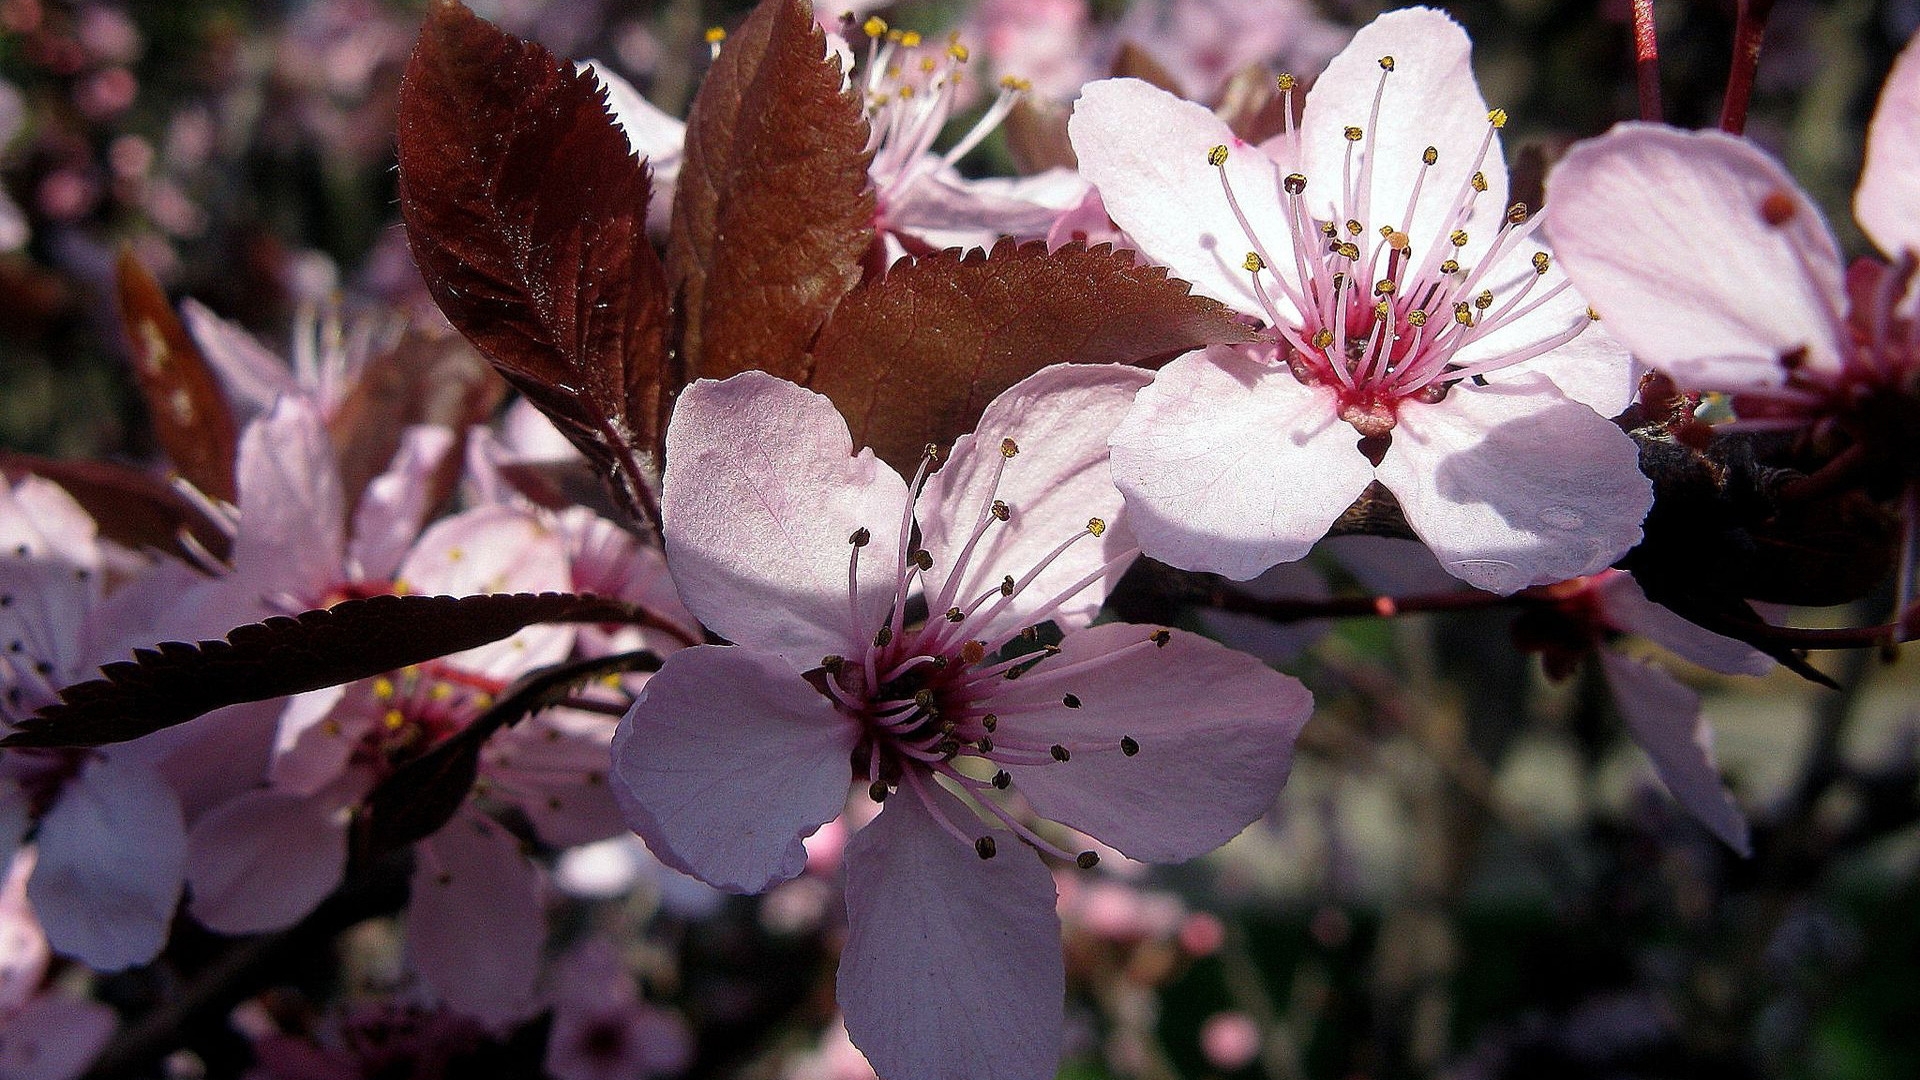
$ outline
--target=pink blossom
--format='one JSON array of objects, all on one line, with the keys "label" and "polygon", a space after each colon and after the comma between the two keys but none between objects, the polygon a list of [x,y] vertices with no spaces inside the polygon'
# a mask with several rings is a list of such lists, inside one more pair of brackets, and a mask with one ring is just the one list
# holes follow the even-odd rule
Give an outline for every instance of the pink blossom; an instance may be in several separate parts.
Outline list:
[{"label": "pink blossom", "polygon": [[[758,892],[806,867],[805,837],[838,816],[854,779],[886,808],[845,847],[849,933],[838,993],[853,1038],[886,1077],[1034,1076],[1052,1071],[1059,1055],[1063,977],[1052,878],[1036,851],[1074,860],[1028,827],[1018,796],[1037,814],[1101,837],[1131,857],[1175,862],[1220,845],[1268,808],[1287,772],[1290,746],[1311,706],[1297,682],[1193,634],[1120,624],[1087,627],[1111,583],[1136,555],[1105,467],[1105,435],[1146,375],[1130,368],[1057,366],[1038,373],[996,398],[936,473],[927,457],[911,485],[867,451],[855,454],[847,427],[827,399],[758,372],[693,384],[681,396],[668,432],[662,511],[669,566],[696,616],[735,646],[701,646],[672,654],[623,720],[614,743],[616,789],[629,822],[662,860],[729,891]],[[1058,646],[1035,646],[1029,627],[1050,620],[1065,632]],[[933,615],[918,626],[907,609],[918,596]]]},{"label": "pink blossom", "polygon": [[641,999],[614,943],[604,938],[589,938],[555,961],[550,994],[554,1012],[544,1064],[548,1074],[557,1080],[637,1080],[678,1074],[690,1063],[693,1049],[690,1031],[678,1017]]},{"label": "pink blossom", "polygon": [[1488,109],[1472,78],[1465,32],[1440,12],[1412,9],[1382,15],[1333,60],[1306,99],[1301,123],[1257,148],[1238,140],[1212,112],[1133,79],[1088,85],[1069,125],[1079,161],[1115,220],[1155,261],[1266,325],[1264,345],[1190,353],[1165,367],[1113,435],[1114,470],[1146,552],[1178,566],[1244,579],[1303,554],[1373,481],[1395,496],[1411,527],[1455,577],[1499,593],[1600,570],[1636,542],[1652,495],[1631,440],[1604,418],[1625,407],[1631,392],[1627,355],[1604,335],[1533,235],[1542,218],[1523,206],[1508,207],[1498,133],[1506,114]]},{"label": "pink blossom", "polygon": [[41,985],[47,973],[50,956],[47,940],[26,898],[27,883],[35,869],[35,851],[26,847],[14,857],[0,889],[0,1076],[12,1080],[67,1080],[80,1074],[99,1053],[117,1026],[116,1014],[105,1005]]}]

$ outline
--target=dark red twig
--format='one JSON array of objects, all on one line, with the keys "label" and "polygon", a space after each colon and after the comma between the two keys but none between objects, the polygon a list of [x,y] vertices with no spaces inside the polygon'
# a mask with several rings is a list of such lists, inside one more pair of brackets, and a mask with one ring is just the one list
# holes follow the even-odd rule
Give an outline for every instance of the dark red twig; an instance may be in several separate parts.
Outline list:
[{"label": "dark red twig", "polygon": [[1658,123],[1663,120],[1658,64],[1658,48],[1652,0],[1632,0],[1631,18],[1635,49],[1637,87],[1641,120]]},{"label": "dark red twig", "polygon": [[1744,132],[1748,108],[1767,24],[1775,0],[1741,0],[1735,34],[1732,62],[1719,127],[1726,132],[1738,135]]},{"label": "dark red twig", "polygon": [[1279,623],[1296,622],[1320,618],[1383,617],[1417,613],[1482,609],[1532,599],[1530,590],[1509,597],[1475,590],[1467,590],[1402,597],[1376,596],[1344,597],[1323,600],[1299,599],[1266,600],[1230,589],[1222,589],[1211,598],[1213,607],[1226,611],[1260,616]]}]

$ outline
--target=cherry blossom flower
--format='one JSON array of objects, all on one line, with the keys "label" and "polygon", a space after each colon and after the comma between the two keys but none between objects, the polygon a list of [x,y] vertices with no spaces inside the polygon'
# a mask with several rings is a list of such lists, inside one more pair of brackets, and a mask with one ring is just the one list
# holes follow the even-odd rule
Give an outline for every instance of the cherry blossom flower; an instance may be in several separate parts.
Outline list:
[{"label": "cherry blossom flower", "polygon": [[[884,1077],[1029,1077],[1052,1072],[1060,1054],[1063,978],[1052,877],[1036,852],[1091,864],[1048,841],[1015,803],[1149,861],[1183,860],[1222,844],[1268,807],[1288,772],[1290,746],[1311,706],[1299,683],[1200,637],[1176,631],[1112,623],[1088,627],[1109,586],[1136,555],[1106,468],[1105,435],[1146,375],[1131,368],[1060,366],[1041,371],[995,399],[937,472],[929,454],[910,485],[868,451],[855,454],[848,429],[827,399],[760,372],[693,384],[681,395],[668,431],[662,514],[669,566],[695,616],[736,645],[688,648],[669,657],[623,720],[614,742],[615,788],[629,822],[663,861],[730,891],[755,892],[800,873],[808,861],[803,839],[840,814],[852,780],[885,807],[845,848],[850,930],[838,986],[849,1032]],[[1056,646],[1029,629],[1048,620],[1065,632]]]},{"label": "cherry blossom flower", "polygon": [[1631,440],[1605,419],[1626,406],[1632,386],[1625,353],[1593,325],[1589,311],[1533,236],[1542,218],[1523,205],[1508,206],[1498,133],[1506,114],[1488,109],[1472,78],[1466,34],[1442,13],[1415,8],[1382,15],[1333,60],[1306,99],[1300,124],[1258,147],[1239,141],[1212,112],[1133,79],[1089,84],[1069,125],[1079,161],[1115,220],[1150,258],[1266,325],[1265,345],[1190,353],[1165,367],[1113,435],[1114,470],[1146,552],[1175,565],[1244,579],[1303,554],[1373,481],[1393,494],[1411,527],[1457,578],[1499,593],[1600,570],[1636,542],[1652,495]]},{"label": "cherry blossom flower", "polygon": [[[1900,611],[1915,594],[1916,531],[1920,531],[1920,478],[1913,464],[1914,430],[1920,430],[1920,296],[1912,288],[1920,261],[1920,180],[1920,44],[1908,44],[1889,76],[1869,129],[1866,161],[1854,204],[1856,219],[1892,264],[1861,261],[1848,270],[1821,211],[1778,163],[1749,141],[1719,132],[1694,132],[1630,122],[1573,148],[1549,179],[1556,215],[1550,230],[1569,274],[1608,315],[1608,327],[1641,358],[1690,388],[1732,393],[1737,428],[1797,431],[1865,458],[1870,487],[1903,494],[1906,542],[1896,593]],[[1662,257],[1678,243],[1712,258]]]},{"label": "cherry blossom flower", "polygon": [[692,1057],[692,1038],[683,1020],[641,999],[613,941],[590,937],[555,962],[552,978],[553,1019],[544,1062],[547,1073],[557,1080],[643,1080],[682,1073]]}]

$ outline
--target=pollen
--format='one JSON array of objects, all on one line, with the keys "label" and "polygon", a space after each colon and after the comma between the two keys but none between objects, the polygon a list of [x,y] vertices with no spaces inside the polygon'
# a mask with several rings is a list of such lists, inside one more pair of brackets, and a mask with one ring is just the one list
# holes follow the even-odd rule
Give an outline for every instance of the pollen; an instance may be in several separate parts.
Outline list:
[{"label": "pollen", "polygon": [[949,56],[957,62],[966,63],[970,58],[970,52],[967,46],[957,42],[949,43],[947,51]]},{"label": "pollen", "polygon": [[1390,72],[1394,70],[1395,66],[1395,62],[1394,57],[1390,55],[1379,57],[1378,63],[1382,70]]},{"label": "pollen", "polygon": [[1509,207],[1506,215],[1509,222],[1516,225],[1525,223],[1531,215],[1531,210],[1525,202],[1516,202]]},{"label": "pollen", "polygon": [[1374,291],[1375,295],[1384,296],[1390,296],[1395,292],[1396,284],[1391,278],[1384,278],[1377,282],[1374,287]]},{"label": "pollen", "polygon": [[1086,528],[1088,533],[1097,538],[1103,535],[1107,528],[1107,524],[1104,519],[1097,517],[1089,518]]},{"label": "pollen", "polygon": [[1407,318],[1408,323],[1415,327],[1421,327],[1425,325],[1428,320],[1428,313],[1422,309],[1414,309],[1408,313]]},{"label": "pollen", "polygon": [[1075,862],[1077,867],[1082,870],[1091,870],[1099,863],[1099,857],[1096,851],[1088,850],[1080,853],[1076,856]]},{"label": "pollen", "polygon": [[1158,647],[1164,648],[1171,641],[1171,632],[1165,629],[1161,629],[1156,631],[1148,638]]},{"label": "pollen", "polygon": [[1014,457],[1018,454],[1019,450],[1018,446],[1012,438],[1003,438],[1000,445],[1000,451],[1003,457],[1009,459]]},{"label": "pollen", "polygon": [[1451,275],[1460,271],[1460,264],[1455,260],[1450,259],[1443,262],[1440,266],[1439,270],[1444,275]]},{"label": "pollen", "polygon": [[977,854],[983,861],[994,857],[997,851],[997,846],[994,838],[990,836],[983,836],[976,839],[974,846]]},{"label": "pollen", "polygon": [[1508,113],[1503,109],[1495,108],[1489,112],[1487,118],[1489,122],[1494,128],[1499,129],[1504,128],[1508,120]]},{"label": "pollen", "polygon": [[373,693],[377,700],[386,701],[393,699],[396,693],[396,687],[390,678],[380,677],[373,682]]},{"label": "pollen", "polygon": [[1009,521],[1011,514],[1010,506],[1005,502],[997,499],[991,504],[990,513],[994,518],[1002,522]]},{"label": "pollen", "polygon": [[1350,142],[1360,142],[1364,135],[1363,128],[1357,126],[1346,126],[1343,133],[1346,140]]},{"label": "pollen", "polygon": [[1312,343],[1316,348],[1324,350],[1332,345],[1334,338],[1332,331],[1323,327],[1315,333],[1312,339]]},{"label": "pollen", "polygon": [[1474,191],[1482,193],[1488,190],[1488,182],[1483,172],[1476,171],[1470,178],[1470,183]]},{"label": "pollen", "polygon": [[1545,252],[1536,252],[1532,258],[1532,264],[1537,273],[1543,275],[1547,273],[1550,267],[1551,261],[1549,255]]},{"label": "pollen", "polygon": [[862,30],[868,37],[877,39],[887,34],[888,26],[885,20],[877,16],[871,16],[863,23]]},{"label": "pollen", "polygon": [[1278,89],[1282,92],[1290,92],[1295,89],[1297,81],[1295,76],[1291,73],[1283,73],[1278,76],[1277,81]]},{"label": "pollen", "polygon": [[714,26],[707,29],[704,33],[704,41],[710,45],[717,45],[724,41],[728,33],[722,26]]},{"label": "pollen", "polygon": [[900,44],[909,49],[918,47],[922,42],[922,35],[916,31],[906,31],[900,34],[899,39]]},{"label": "pollen", "polygon": [[1065,763],[1071,759],[1071,752],[1063,745],[1059,744],[1055,744],[1050,747],[1049,754],[1057,762]]},{"label": "pollen", "polygon": [[1140,750],[1140,745],[1132,736],[1123,736],[1119,743],[1120,749],[1123,755],[1131,757],[1137,755]]},{"label": "pollen", "polygon": [[856,548],[867,546],[871,540],[871,531],[865,527],[859,527],[849,536],[849,543]]},{"label": "pollen", "polygon": [[1464,247],[1469,241],[1469,234],[1464,230],[1455,229],[1449,236],[1449,242],[1456,247]]},{"label": "pollen", "polygon": [[384,727],[390,731],[396,731],[405,726],[406,720],[404,715],[399,709],[389,709],[383,714],[382,721]]},{"label": "pollen", "polygon": [[1256,273],[1266,268],[1265,264],[1257,252],[1248,252],[1243,262],[1243,266],[1247,271]]},{"label": "pollen", "polygon": [[1436,164],[1438,159],[1438,152],[1436,147],[1432,146],[1427,146],[1423,152],[1422,157],[1423,163],[1430,166]]},{"label": "pollen", "polygon": [[1283,187],[1288,194],[1297,196],[1303,193],[1307,185],[1307,177],[1300,173],[1292,173],[1284,178]]},{"label": "pollen", "polygon": [[1225,164],[1229,155],[1228,146],[1219,143],[1208,150],[1207,159],[1210,166],[1219,167]]}]

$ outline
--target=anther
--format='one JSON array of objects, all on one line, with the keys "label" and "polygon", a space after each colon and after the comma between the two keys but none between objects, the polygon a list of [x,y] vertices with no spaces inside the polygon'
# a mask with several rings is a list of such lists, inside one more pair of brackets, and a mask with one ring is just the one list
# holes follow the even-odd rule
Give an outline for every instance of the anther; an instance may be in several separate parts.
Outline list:
[{"label": "anther", "polygon": [[882,626],[876,633],[873,640],[876,648],[886,647],[891,641],[892,637],[892,631],[890,626]]},{"label": "anther", "polygon": [[992,836],[982,836],[975,841],[974,847],[979,857],[984,860],[993,858],[997,850],[997,844]]},{"label": "anther", "polygon": [[1422,309],[1414,309],[1408,313],[1407,318],[1408,323],[1415,327],[1421,327],[1425,325],[1428,320],[1428,313]]},{"label": "anther", "polygon": [[922,42],[922,35],[916,31],[906,31],[900,35],[899,42],[905,47],[910,49],[918,47]]},{"label": "anther", "polygon": [[1364,227],[1360,221],[1349,219],[1345,224],[1346,229],[1349,234],[1357,237],[1364,231]]},{"label": "anther", "polygon": [[962,645],[961,652],[961,660],[968,665],[977,665],[985,659],[985,644],[978,640],[969,640]]},{"label": "anther", "polygon": [[1375,283],[1374,290],[1375,295],[1384,296],[1392,295],[1395,291],[1396,285],[1392,279],[1386,278]]},{"label": "anther", "polygon": [[1011,575],[1004,576],[999,590],[1004,598],[1014,596],[1016,581]]},{"label": "anther", "polygon": [[1120,741],[1119,745],[1123,755],[1131,757],[1137,755],[1140,749],[1139,742],[1130,736],[1123,736]]},{"label": "anther", "polygon": [[1475,191],[1483,193],[1488,190],[1488,182],[1483,172],[1476,171],[1470,178],[1470,183]]},{"label": "anther", "polygon": [[958,606],[949,608],[944,615],[945,619],[952,623],[958,623],[964,621],[965,613]]},{"label": "anther", "polygon": [[1474,298],[1474,306],[1478,309],[1483,311],[1491,307],[1495,299],[1493,293],[1489,290],[1484,290]]},{"label": "anther", "polygon": [[1082,870],[1091,870],[1099,863],[1099,857],[1096,851],[1088,850],[1080,853],[1075,860],[1077,867]]},{"label": "anther", "polygon": [[913,698],[916,706],[922,710],[931,711],[935,708],[935,694],[930,688],[921,688],[914,693]]},{"label": "anther", "polygon": [[1323,235],[1329,238],[1337,237],[1338,233],[1336,226],[1330,221],[1321,223],[1320,230]]},{"label": "anther", "polygon": [[1356,261],[1360,253],[1359,248],[1351,242],[1339,241],[1330,246],[1330,251],[1344,258]]},{"label": "anther", "polygon": [[1346,140],[1350,142],[1358,142],[1363,138],[1364,134],[1363,129],[1357,126],[1346,126],[1343,133]]},{"label": "anther", "polygon": [[1545,252],[1536,252],[1532,258],[1532,264],[1538,274],[1544,275],[1548,272],[1550,265],[1550,256]]},{"label": "anther", "polygon": [[1050,754],[1055,761],[1064,763],[1070,760],[1071,755],[1069,750],[1061,744],[1054,744],[1050,749]]},{"label": "anther", "polygon": [[1030,90],[1032,85],[1030,80],[1010,75],[1000,77],[999,84],[1003,89],[1023,93]]},{"label": "anther", "polygon": [[1229,154],[1228,147],[1222,143],[1211,147],[1207,154],[1207,162],[1214,167],[1221,167],[1226,163]]},{"label": "anther", "polygon": [[1594,322],[1601,321],[1601,316],[1593,307],[1589,306],[1585,312],[1589,320]]},{"label": "anther", "polygon": [[1438,152],[1436,147],[1432,146],[1427,146],[1423,152],[1422,157],[1423,163],[1430,166],[1436,164],[1438,159]]},{"label": "anther", "polygon": [[1256,273],[1264,269],[1266,265],[1257,253],[1249,251],[1243,261],[1243,268],[1250,272]]},{"label": "anther", "polygon": [[1297,81],[1295,76],[1290,73],[1281,73],[1277,79],[1277,85],[1279,90],[1283,92],[1291,92],[1295,87]]},{"label": "anther", "polygon": [[1017,455],[1019,451],[1018,446],[1012,438],[1003,438],[999,448],[1003,458],[1010,459]]},{"label": "anther", "polygon": [[885,803],[889,793],[888,785],[883,781],[876,780],[871,783],[868,789],[869,798],[876,803]]},{"label": "anther", "polygon": [[1102,536],[1106,530],[1107,526],[1106,522],[1102,519],[1097,517],[1089,518],[1086,528],[1088,533],[1097,538]]},{"label": "anther", "polygon": [[1171,632],[1165,629],[1161,629],[1154,632],[1149,639],[1158,647],[1164,647],[1171,641]]},{"label": "anther", "polygon": [[1334,338],[1332,331],[1326,328],[1322,328],[1313,335],[1312,342],[1315,348],[1325,350],[1332,345]]},{"label": "anther", "polygon": [[1508,115],[1504,109],[1495,108],[1488,113],[1488,120],[1494,128],[1499,129],[1504,127],[1508,120]]},{"label": "anther", "polygon": [[1472,310],[1470,305],[1464,302],[1457,302],[1454,306],[1454,314],[1456,321],[1462,325],[1471,326],[1473,322]]},{"label": "anther", "polygon": [[1385,71],[1393,72],[1395,65],[1394,56],[1388,55],[1380,58],[1378,62],[1380,67]]},{"label": "anther", "polygon": [[1530,208],[1523,202],[1516,202],[1507,209],[1507,220],[1513,224],[1521,224],[1526,222],[1531,214]]},{"label": "anther", "polygon": [[865,527],[859,527],[849,536],[849,543],[855,547],[865,547],[871,542],[871,531]]},{"label": "anther", "polygon": [[1390,317],[1392,310],[1390,302],[1383,299],[1374,305],[1373,312],[1375,319],[1379,321],[1385,321]]},{"label": "anther", "polygon": [[1464,247],[1469,241],[1469,234],[1464,230],[1455,229],[1450,235],[1449,238],[1450,243],[1456,247]]},{"label": "anther", "polygon": [[1300,173],[1293,173],[1286,176],[1283,181],[1283,188],[1288,194],[1297,196],[1303,193],[1307,185],[1307,177]]},{"label": "anther", "polygon": [[933,560],[931,553],[924,549],[920,549],[913,552],[910,557],[910,561],[922,571],[932,570]]},{"label": "anther", "polygon": [[938,463],[940,456],[940,447],[936,444],[932,443],[928,443],[923,446],[922,457],[928,462],[934,464]]},{"label": "anther", "polygon": [[957,62],[966,63],[970,58],[970,52],[968,47],[957,42],[949,43],[947,51],[949,56]]},{"label": "anther", "polygon": [[1078,709],[1082,707],[1082,702],[1075,694],[1069,693],[1063,696],[1062,703],[1066,708],[1073,709]]},{"label": "anther", "polygon": [[1444,275],[1450,275],[1459,272],[1460,266],[1456,260],[1449,259],[1443,262],[1440,266],[1439,270]]},{"label": "anther", "polygon": [[976,743],[979,753],[984,754],[991,754],[993,750],[993,742],[991,737],[982,735]]},{"label": "anther", "polygon": [[717,45],[724,41],[728,33],[723,27],[714,26],[707,29],[704,33],[704,41],[710,45]]},{"label": "anther", "polygon": [[877,39],[887,34],[888,26],[885,20],[877,16],[871,16],[863,23],[862,30],[868,37]]},{"label": "anther", "polygon": [[1006,502],[996,499],[991,505],[990,511],[992,516],[1002,522],[1010,520],[1010,508]]},{"label": "anther", "polygon": [[1406,233],[1393,230],[1389,227],[1383,227],[1383,236],[1387,241],[1390,248],[1397,252],[1406,253],[1410,248],[1410,239]]},{"label": "anther", "polygon": [[1006,790],[1010,787],[1012,780],[1011,774],[1004,770],[998,770],[992,778],[991,783],[997,789],[1002,790]]},{"label": "anther", "polygon": [[997,715],[993,713],[987,713],[981,719],[981,723],[984,730],[990,733],[996,731],[998,722]]}]

